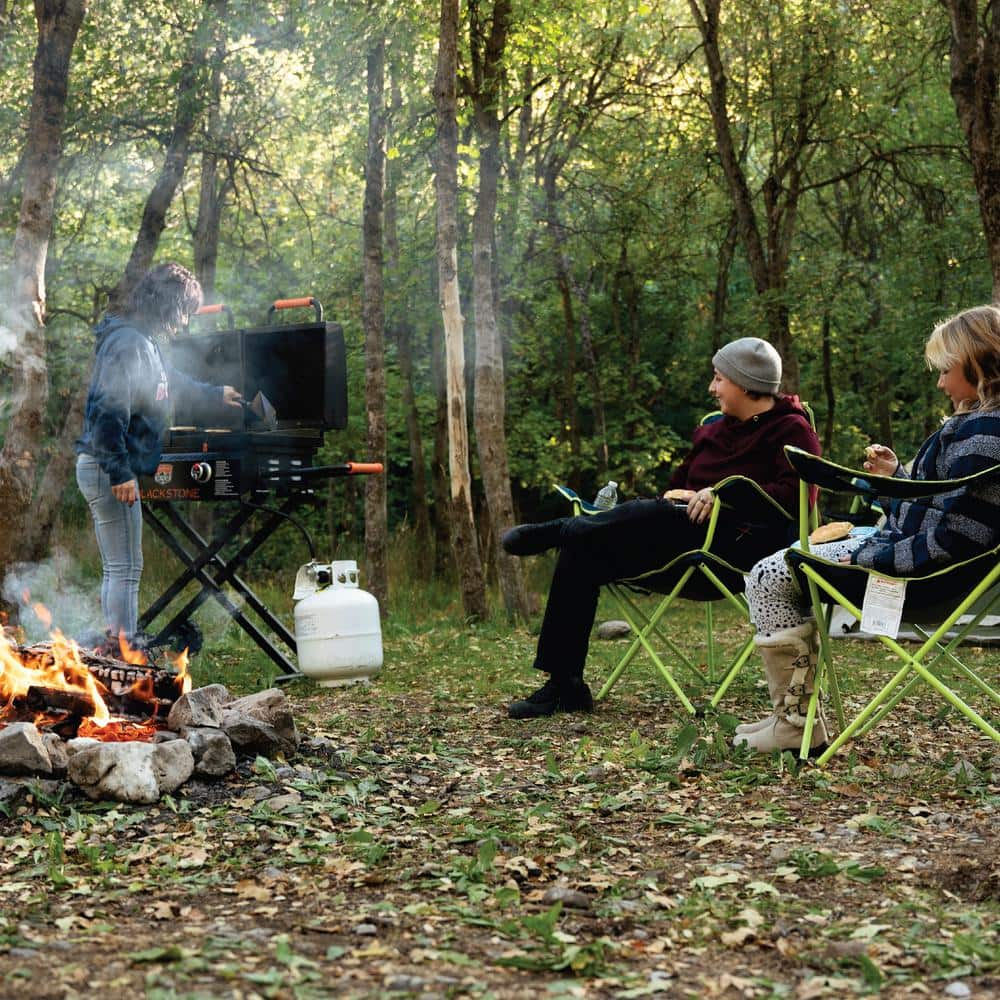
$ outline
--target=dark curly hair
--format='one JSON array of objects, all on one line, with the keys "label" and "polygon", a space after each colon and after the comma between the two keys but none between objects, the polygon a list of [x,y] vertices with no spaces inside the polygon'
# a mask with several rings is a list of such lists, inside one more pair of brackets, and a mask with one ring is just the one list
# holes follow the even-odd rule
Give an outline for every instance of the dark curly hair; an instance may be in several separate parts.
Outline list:
[{"label": "dark curly hair", "polygon": [[158,265],[147,272],[132,289],[125,304],[124,317],[150,334],[171,333],[186,325],[188,319],[201,305],[203,300],[201,287],[196,277],[183,266],[172,262]]}]

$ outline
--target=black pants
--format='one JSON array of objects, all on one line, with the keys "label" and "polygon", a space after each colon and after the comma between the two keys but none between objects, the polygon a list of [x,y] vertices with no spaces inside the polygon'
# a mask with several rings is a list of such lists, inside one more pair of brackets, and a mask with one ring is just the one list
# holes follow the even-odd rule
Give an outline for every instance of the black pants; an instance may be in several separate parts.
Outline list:
[{"label": "black pants", "polygon": [[[558,678],[582,677],[601,585],[657,570],[682,553],[699,548],[704,542],[707,524],[697,525],[689,520],[686,510],[664,500],[633,500],[596,515],[584,515],[567,519],[561,532],[560,551],[549,593],[533,666]],[[787,544],[787,526],[748,525],[735,522],[722,511],[711,551],[734,565],[749,569],[757,560]]]}]

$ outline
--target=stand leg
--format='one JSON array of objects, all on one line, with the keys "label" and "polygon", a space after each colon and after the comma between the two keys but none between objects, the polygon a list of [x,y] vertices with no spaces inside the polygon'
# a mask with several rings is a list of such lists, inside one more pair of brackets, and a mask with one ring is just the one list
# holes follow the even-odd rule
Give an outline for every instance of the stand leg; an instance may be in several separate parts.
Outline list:
[{"label": "stand leg", "polygon": [[[154,513],[150,505],[143,505],[144,518],[172,552],[187,568],[141,616],[140,626],[145,627],[159,616],[189,583],[197,581],[202,589],[157,635],[158,640],[169,639],[209,597],[213,598],[283,672],[276,680],[280,682],[301,676],[297,668],[258,626],[253,623],[222,589],[227,582],[244,597],[248,605],[289,648],[295,650],[294,636],[237,575],[237,571],[280,525],[288,511],[306,501],[300,495],[294,494],[286,500],[280,513],[271,512],[271,516],[228,561],[220,553],[235,537],[240,528],[254,516],[258,508],[244,506],[222,527],[211,544],[202,538],[173,506],[167,506],[162,514]],[[195,551],[189,552],[181,543],[182,536]]]}]

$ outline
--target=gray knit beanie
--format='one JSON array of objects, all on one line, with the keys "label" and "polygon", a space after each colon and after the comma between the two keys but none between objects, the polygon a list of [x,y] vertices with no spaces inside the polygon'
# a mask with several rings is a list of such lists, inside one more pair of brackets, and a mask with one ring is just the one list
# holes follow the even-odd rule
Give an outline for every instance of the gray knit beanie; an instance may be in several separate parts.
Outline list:
[{"label": "gray knit beanie", "polygon": [[744,337],[728,343],[717,351],[712,360],[714,368],[731,381],[745,389],[758,393],[777,395],[782,375],[782,362],[780,356],[771,344],[761,339],[753,337]]}]

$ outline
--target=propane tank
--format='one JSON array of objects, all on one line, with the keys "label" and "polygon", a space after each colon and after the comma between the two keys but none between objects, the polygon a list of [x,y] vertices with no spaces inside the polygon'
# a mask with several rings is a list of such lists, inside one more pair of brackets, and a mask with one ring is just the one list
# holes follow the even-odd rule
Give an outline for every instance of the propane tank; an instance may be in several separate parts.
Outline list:
[{"label": "propane tank", "polygon": [[297,652],[300,671],[323,686],[337,686],[354,683],[365,683],[381,669],[383,661],[379,608],[376,597],[359,588],[357,562],[344,560],[322,565],[314,561],[301,567],[297,573],[293,598],[297,602],[294,613]]}]

